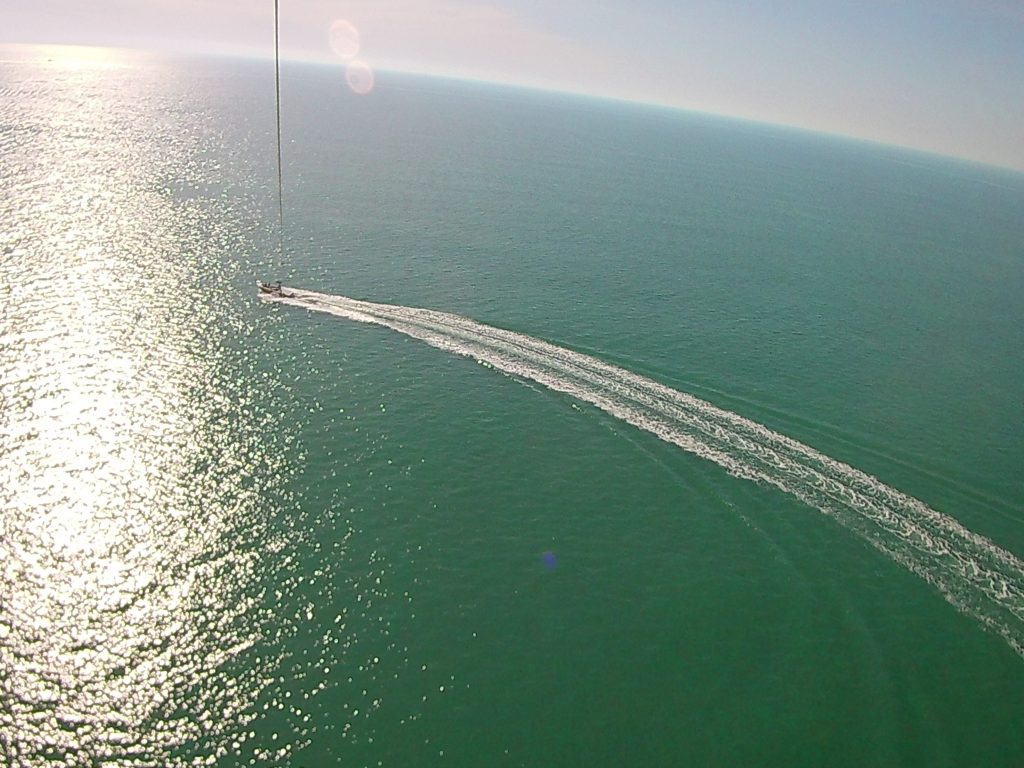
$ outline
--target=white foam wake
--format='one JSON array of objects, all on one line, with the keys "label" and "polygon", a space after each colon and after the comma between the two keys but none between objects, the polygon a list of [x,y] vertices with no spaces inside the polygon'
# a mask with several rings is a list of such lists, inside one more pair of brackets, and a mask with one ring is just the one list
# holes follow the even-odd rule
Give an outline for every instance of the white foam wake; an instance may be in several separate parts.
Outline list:
[{"label": "white foam wake", "polygon": [[267,300],[332,314],[352,320],[384,326],[452,353],[477,359],[512,375],[527,379],[594,405],[616,417],[721,466],[735,476],[774,486],[828,515],[937,588],[947,601],[1001,635],[1024,658],[1024,563],[990,541],[964,528],[954,519],[852,467],[744,417],[592,357],[518,333],[485,325],[457,315],[431,310],[363,301],[344,297],[286,288],[284,296],[262,296]]}]

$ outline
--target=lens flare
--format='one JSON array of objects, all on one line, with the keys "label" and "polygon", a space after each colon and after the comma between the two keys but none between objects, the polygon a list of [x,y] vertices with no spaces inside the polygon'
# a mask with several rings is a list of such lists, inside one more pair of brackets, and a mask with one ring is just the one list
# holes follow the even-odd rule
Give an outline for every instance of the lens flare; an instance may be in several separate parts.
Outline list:
[{"label": "lens flare", "polygon": [[375,77],[372,69],[366,62],[359,60],[352,61],[347,67],[345,75],[348,86],[355,94],[364,95],[369,93],[373,90],[375,83]]},{"label": "lens flare", "polygon": [[347,60],[354,59],[360,51],[360,35],[356,27],[349,21],[342,19],[337,19],[330,25],[328,37],[330,46],[333,52],[341,58]]}]

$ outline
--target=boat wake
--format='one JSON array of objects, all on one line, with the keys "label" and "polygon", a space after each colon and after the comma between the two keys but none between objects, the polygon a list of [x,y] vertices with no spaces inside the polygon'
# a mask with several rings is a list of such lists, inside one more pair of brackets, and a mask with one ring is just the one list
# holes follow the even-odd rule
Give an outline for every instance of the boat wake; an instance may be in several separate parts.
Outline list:
[{"label": "boat wake", "polygon": [[473,358],[516,377],[527,379],[591,404],[620,419],[725,468],[731,475],[776,487],[837,520],[880,551],[933,585],[950,603],[1000,635],[1024,658],[1024,562],[990,541],[964,528],[954,519],[856,469],[744,417],[592,357],[518,333],[485,325],[454,314],[419,308],[383,304],[288,288],[285,295],[261,295],[264,300],[329,313],[343,318],[387,327],[451,353]]}]

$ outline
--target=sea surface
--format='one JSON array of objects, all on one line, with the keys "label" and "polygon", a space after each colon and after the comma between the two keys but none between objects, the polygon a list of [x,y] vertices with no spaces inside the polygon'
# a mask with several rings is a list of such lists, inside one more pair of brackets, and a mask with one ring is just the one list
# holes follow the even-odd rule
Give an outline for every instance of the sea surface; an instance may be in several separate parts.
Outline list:
[{"label": "sea surface", "polygon": [[[0,47],[0,764],[14,766],[1022,766],[1024,754],[1024,174],[901,149],[651,106],[382,72],[369,96],[354,95],[337,68],[289,63],[282,71],[284,226],[279,228],[272,63],[68,49]],[[282,280],[290,297],[258,299],[254,280]]]}]

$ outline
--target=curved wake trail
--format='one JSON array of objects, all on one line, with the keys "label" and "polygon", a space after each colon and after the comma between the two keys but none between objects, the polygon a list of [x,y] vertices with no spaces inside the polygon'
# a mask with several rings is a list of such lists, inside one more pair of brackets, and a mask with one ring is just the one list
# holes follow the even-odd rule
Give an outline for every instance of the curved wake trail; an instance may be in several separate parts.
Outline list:
[{"label": "curved wake trail", "polygon": [[514,332],[488,326],[457,315],[426,309],[376,303],[289,288],[286,296],[261,296],[266,300],[328,313],[352,320],[384,326],[454,354],[473,358],[512,375],[531,380],[589,403],[622,420],[725,468],[734,476],[774,486],[826,514],[938,589],[948,602],[1001,635],[1018,654],[1024,657],[1024,564],[1012,554],[965,528],[952,518],[854,468],[749,419],[587,355]]}]

